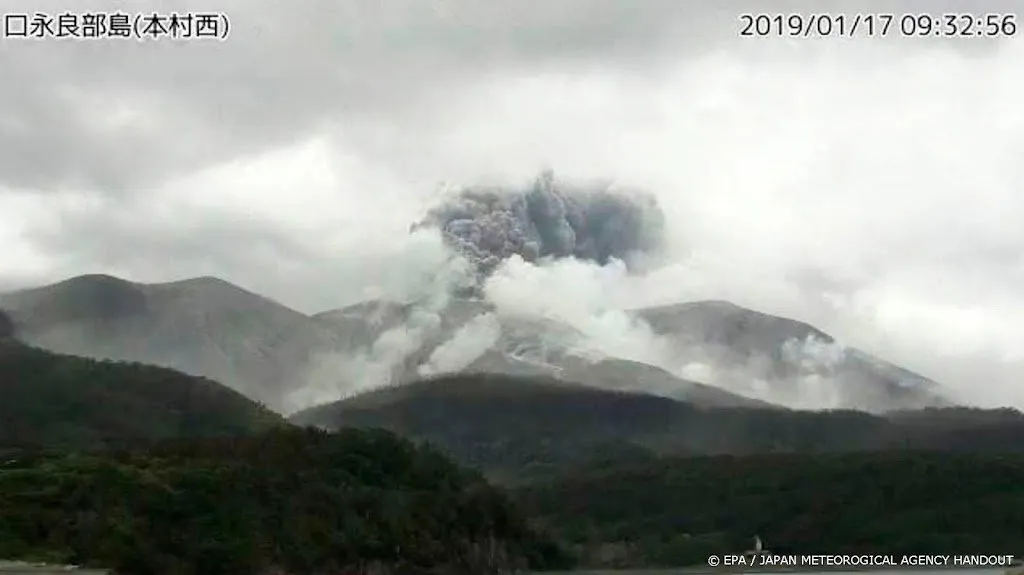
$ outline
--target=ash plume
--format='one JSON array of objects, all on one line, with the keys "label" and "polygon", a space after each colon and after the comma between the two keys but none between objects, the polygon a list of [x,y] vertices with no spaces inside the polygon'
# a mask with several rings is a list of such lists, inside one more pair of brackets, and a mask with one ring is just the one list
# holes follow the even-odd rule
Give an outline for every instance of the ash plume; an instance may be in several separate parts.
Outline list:
[{"label": "ash plume", "polygon": [[516,254],[529,263],[545,259],[575,258],[604,265],[614,260],[622,260],[629,268],[636,255],[657,251],[663,242],[664,215],[654,196],[646,193],[613,190],[607,186],[572,186],[556,183],[552,170],[544,170],[528,189],[512,189],[496,187],[473,187],[461,189],[430,210],[412,229],[433,228],[441,231],[444,241],[472,264],[480,276],[487,276],[502,262]]}]

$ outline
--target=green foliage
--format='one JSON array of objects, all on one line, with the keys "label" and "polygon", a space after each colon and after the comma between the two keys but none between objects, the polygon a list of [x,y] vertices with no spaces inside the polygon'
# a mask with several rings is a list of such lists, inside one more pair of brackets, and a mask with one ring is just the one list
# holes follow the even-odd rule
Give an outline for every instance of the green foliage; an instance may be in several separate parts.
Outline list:
[{"label": "green foliage", "polygon": [[55,354],[9,341],[0,342],[0,446],[95,447],[117,443],[176,437],[201,437],[248,434],[287,424],[281,417],[228,388],[209,380],[190,376],[172,370],[138,364],[117,363]]},{"label": "green foliage", "polygon": [[545,379],[476,374],[460,374],[371,393],[302,412],[293,417],[293,421],[330,427],[384,427],[410,438],[431,441],[458,459],[505,481],[543,478],[570,469],[626,460],[643,460],[658,455],[743,454],[787,452],[828,453],[873,450],[939,450],[955,452],[1024,452],[1024,415],[1014,410],[933,409],[883,416],[851,411],[808,412],[779,409],[728,408],[706,409],[664,397],[592,388]]},{"label": "green foliage", "polygon": [[630,565],[673,566],[702,563],[709,554],[737,553],[750,548],[753,535],[759,534],[772,551],[783,553],[1017,553],[1024,551],[1024,456],[907,452],[817,455],[775,455],[680,458],[571,475],[557,481],[520,488],[515,499],[528,511],[538,516],[576,549],[584,563],[600,566]]},{"label": "green foliage", "polygon": [[384,389],[348,400],[311,409],[293,416],[292,422],[337,427],[382,427],[411,438],[436,444],[461,462],[508,481],[548,476],[568,466],[588,465],[595,459],[607,459],[612,453],[631,458],[650,451],[636,441],[671,424],[677,403],[666,398],[608,391],[541,378],[523,378],[486,374],[458,374]]},{"label": "green foliage", "polygon": [[[540,379],[461,375],[387,390],[304,412],[294,420],[343,428],[382,427],[442,449],[402,441],[388,431],[346,429],[337,433],[289,427],[281,418],[221,385],[166,369],[59,356],[0,338],[0,556],[111,567],[132,574],[319,572],[378,568],[397,573],[482,572],[499,568],[565,568],[572,563],[557,540],[570,547],[581,563],[597,566],[669,566],[703,562],[708,554],[742,551],[758,533],[778,552],[1018,553],[1024,550],[1024,416],[1013,410],[938,409],[879,416],[843,411],[813,413],[782,410],[704,409],[666,398],[601,390]],[[535,482],[514,492],[518,507],[479,473],[458,467],[448,455],[506,482]],[[735,456],[679,457],[724,452]]]},{"label": "green foliage", "polygon": [[569,564],[557,547],[533,530],[502,494],[473,472],[462,469],[432,449],[411,444],[384,431],[347,431],[335,434],[297,428],[276,430],[256,437],[169,441],[144,449],[15,458],[0,467],[0,557],[48,557],[71,563],[112,567],[123,573],[212,573],[249,575],[277,570],[300,573],[366,569],[371,564],[402,573],[424,573],[446,568],[466,572],[518,567],[564,567]]},{"label": "green foliage", "polygon": [[10,317],[2,310],[0,310],[0,341],[13,336],[14,334],[14,324]]}]

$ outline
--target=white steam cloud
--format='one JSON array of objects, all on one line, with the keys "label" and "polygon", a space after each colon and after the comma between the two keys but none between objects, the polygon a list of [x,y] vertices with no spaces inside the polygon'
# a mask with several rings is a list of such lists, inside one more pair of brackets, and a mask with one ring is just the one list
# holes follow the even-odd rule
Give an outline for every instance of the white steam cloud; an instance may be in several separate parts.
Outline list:
[{"label": "white steam cloud", "polygon": [[499,314],[508,316],[551,320],[562,323],[574,329],[578,336],[573,343],[578,352],[591,355],[614,357],[662,366],[671,354],[670,343],[662,338],[657,337],[645,323],[627,314],[625,307],[617,306],[609,297],[609,291],[630,277],[621,261],[616,259],[604,267],[589,261],[573,259],[548,262],[541,265],[534,265],[514,256],[504,262],[486,282],[484,291],[486,299],[494,305]]},{"label": "white steam cloud", "polygon": [[464,369],[477,359],[498,342],[501,334],[501,327],[497,316],[493,313],[484,313],[474,318],[458,329],[452,337],[434,350],[427,361],[418,368],[419,375],[427,377],[437,375],[456,372]]},{"label": "white steam cloud", "polygon": [[[478,300],[455,300],[452,296],[476,280],[477,266],[464,259],[455,246],[443,245],[448,252],[443,265],[421,277],[422,293],[406,307],[395,325],[382,329],[367,347],[350,354],[339,352],[326,354],[309,375],[310,385],[292,399],[296,407],[327,401],[369,389],[396,384],[414,377],[427,377],[464,370],[490,351],[505,351],[505,357],[545,367],[551,349],[587,361],[617,358],[653,365],[683,379],[718,387],[736,394],[802,409],[821,409],[871,405],[870,409],[885,409],[885,393],[857,391],[868,385],[865,374],[849,367],[850,352],[842,343],[810,335],[780,340],[774,349],[739,353],[729,347],[690,339],[689,333],[663,335],[637,315],[637,304],[645,303],[634,296],[647,284],[660,281],[661,273],[672,272],[672,266],[655,269],[644,275],[631,274],[621,260],[611,260],[606,264],[573,258],[528,262],[515,253],[496,266],[486,278]],[[552,346],[537,353],[523,353],[523,349],[500,349],[503,336],[509,336],[517,323],[526,321],[533,333]],[[446,333],[443,325],[459,301],[477,306],[475,313]],[[896,384],[912,385],[918,379],[910,374]],[[672,389],[650,389],[655,393],[672,393]],[[372,312],[366,325],[376,328]]]},{"label": "white steam cloud", "polygon": [[[332,240],[295,292],[278,284],[269,294],[310,312],[369,297],[417,302],[430,313],[439,311],[423,293],[436,287],[426,279],[448,264],[451,253],[436,234],[408,235],[409,223],[422,219],[424,198],[437,181],[485,182],[523,188],[541,166],[554,166],[560,179],[611,177],[654,194],[664,216],[664,246],[641,273],[630,273],[613,257],[603,266],[567,258],[557,262],[506,260],[491,273],[484,293],[498,315],[548,316],[575,327],[580,350],[650,362],[689,379],[712,382],[766,398],[781,392],[760,357],[723,359],[708,351],[687,357],[627,312],[636,308],[698,300],[721,300],[810,323],[850,345],[946,384],[962,402],[1024,406],[1024,165],[1024,39],[982,45],[885,42],[731,42],[727,39],[712,48],[686,51],[673,47],[651,57],[619,62],[550,61],[542,65],[496,66],[485,75],[466,74],[453,90],[417,101],[416,113],[386,126],[353,120],[333,144],[358,161],[340,170],[328,191],[310,183],[313,208],[287,222],[290,230],[343,213],[342,225],[316,227]],[[846,373],[826,367],[838,359],[811,343],[806,354],[825,366],[783,374],[792,384],[781,399],[827,406],[834,400],[826,381],[842,381]],[[345,376],[335,369],[323,397],[384,384],[392,370],[375,368],[403,355],[368,347]],[[299,168],[281,171],[292,180],[322,171],[320,156]],[[306,188],[292,185],[287,205],[301,205]],[[426,332],[409,328],[403,334],[418,342]],[[194,181],[192,195],[216,196]],[[315,285],[330,296],[304,299]],[[260,280],[239,274],[240,284],[263,285]],[[263,209],[285,219],[291,212]]]}]

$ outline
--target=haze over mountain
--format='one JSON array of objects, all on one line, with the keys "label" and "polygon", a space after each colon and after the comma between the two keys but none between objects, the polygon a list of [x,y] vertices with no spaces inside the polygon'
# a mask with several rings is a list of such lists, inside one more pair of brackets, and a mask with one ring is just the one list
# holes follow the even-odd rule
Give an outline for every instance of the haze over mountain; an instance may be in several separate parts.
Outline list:
[{"label": "haze over mountain", "polygon": [[55,352],[165,366],[219,381],[275,409],[288,412],[378,387],[456,371],[551,377],[601,388],[645,391],[709,406],[768,406],[773,403],[806,408],[841,407],[880,411],[946,404],[933,382],[834,343],[830,337],[806,325],[718,302],[698,302],[667,308],[637,310],[619,318],[608,315],[621,341],[610,340],[594,326],[578,326],[555,314],[509,306],[499,297],[488,300],[447,297],[405,304],[377,300],[309,316],[215,278],[200,278],[162,284],[137,284],[106,275],[81,276],[54,285],[1,295],[0,306],[8,311],[23,341]]},{"label": "haze over mountain", "polygon": [[327,326],[310,320],[305,315],[215,278],[199,278],[162,284],[139,284],[104,275],[81,276],[50,286],[0,296],[0,307],[6,308],[17,326],[20,340],[56,352],[106,359],[132,361],[174,368],[214,379],[274,408],[280,408],[280,399],[295,374],[289,370],[320,346],[333,347],[340,338]]}]

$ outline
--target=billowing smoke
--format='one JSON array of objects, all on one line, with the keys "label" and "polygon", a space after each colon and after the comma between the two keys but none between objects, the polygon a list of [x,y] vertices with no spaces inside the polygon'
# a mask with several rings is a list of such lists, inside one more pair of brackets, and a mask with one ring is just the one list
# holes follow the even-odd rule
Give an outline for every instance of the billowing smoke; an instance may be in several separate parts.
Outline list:
[{"label": "billowing smoke", "polygon": [[471,262],[482,276],[488,275],[502,262],[516,254],[529,263],[546,258],[558,259],[571,257],[604,265],[613,260],[621,260],[629,267],[637,255],[655,251],[663,244],[664,216],[654,196],[642,192],[614,190],[607,186],[572,186],[556,182],[552,170],[545,170],[528,189],[477,187],[460,189],[429,211],[423,220],[414,225],[414,229],[426,227],[440,229],[446,243]]},{"label": "billowing smoke", "polygon": [[[784,325],[758,329],[770,317],[717,301],[698,305],[695,312],[654,328],[649,312],[665,294],[674,305],[696,289],[686,282],[700,266],[630,266],[649,262],[662,246],[665,218],[654,197],[597,186],[557,186],[550,171],[545,171],[527,189],[463,188],[445,198],[414,227],[409,260],[396,268],[413,288],[388,327],[377,325],[365,309],[351,317],[367,320],[350,326],[354,347],[329,352],[313,363],[303,395],[290,398],[296,407],[333,400],[362,391],[469,368],[581,377],[594,385],[644,384],[644,390],[678,397],[689,380],[718,387],[734,394],[805,409],[848,407],[879,411],[889,404],[894,385],[907,378],[890,367],[853,355],[842,344],[799,335],[776,341],[776,330],[795,327],[779,319]],[[671,381],[646,370],[605,363],[608,358],[658,367]],[[745,334],[735,346],[729,342],[737,333]]]},{"label": "billowing smoke", "polygon": [[460,371],[468,366],[475,360],[497,343],[501,335],[502,327],[496,314],[489,312],[478,315],[457,330],[450,339],[436,348],[425,363],[418,367],[419,376],[430,376]]},{"label": "billowing smoke", "polygon": [[[364,349],[329,352],[315,358],[306,376],[307,386],[287,400],[295,408],[363,390],[389,385],[404,374],[405,363],[427,343],[440,335],[441,318],[453,297],[466,296],[486,300],[499,311],[520,315],[539,315],[580,326],[595,350],[607,355],[635,358],[639,347],[644,360],[650,358],[652,346],[626,326],[632,322],[618,311],[601,313],[571,305],[543,306],[543,298],[528,298],[530,293],[555,294],[543,285],[530,290],[524,284],[544,260],[559,260],[555,266],[546,266],[550,273],[564,275],[563,284],[576,284],[576,273],[597,270],[615,277],[627,274],[640,256],[650,254],[662,247],[665,217],[654,196],[643,192],[613,189],[609,186],[556,184],[552,171],[546,170],[527,188],[472,187],[456,190],[429,211],[412,229],[416,259],[431,262],[422,275],[405,271],[413,266],[402,265],[403,275],[415,277],[416,288],[407,302],[410,316],[401,324],[383,332]],[[489,312],[470,320],[436,348],[416,371],[423,377],[462,369],[495,344],[503,331],[498,316]],[[357,383],[339,391],[338,380]],[[440,259],[436,247],[456,256]],[[579,305],[581,295],[578,291],[567,298]],[[437,245],[427,239],[441,237]],[[422,266],[423,261],[405,262]]]}]

